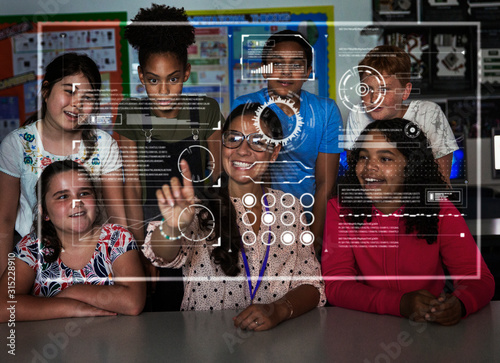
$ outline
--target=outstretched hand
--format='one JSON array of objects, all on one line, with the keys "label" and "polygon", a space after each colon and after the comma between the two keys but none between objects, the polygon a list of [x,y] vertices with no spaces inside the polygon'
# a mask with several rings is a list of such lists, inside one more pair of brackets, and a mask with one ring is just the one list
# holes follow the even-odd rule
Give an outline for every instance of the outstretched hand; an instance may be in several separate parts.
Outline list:
[{"label": "outstretched hand", "polygon": [[190,224],[194,216],[194,208],[188,208],[196,201],[191,179],[191,173],[188,164],[185,160],[181,160],[180,164],[182,172],[186,177],[183,182],[184,186],[177,177],[173,177],[170,181],[170,187],[168,184],[164,184],[161,189],[156,190],[156,194],[159,208],[166,223],[164,224],[174,229],[178,228],[182,230]]}]

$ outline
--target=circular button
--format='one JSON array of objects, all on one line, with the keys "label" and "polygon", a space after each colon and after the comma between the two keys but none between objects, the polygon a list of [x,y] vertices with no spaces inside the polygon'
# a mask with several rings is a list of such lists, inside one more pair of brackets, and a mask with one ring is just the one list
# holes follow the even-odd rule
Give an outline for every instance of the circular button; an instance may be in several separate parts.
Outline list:
[{"label": "circular button", "polygon": [[295,236],[292,232],[288,231],[287,231],[281,234],[281,242],[285,245],[289,245],[293,244],[295,240]]},{"label": "circular button", "polygon": [[261,236],[262,242],[263,244],[267,246],[268,244],[269,246],[275,243],[276,238],[275,234],[271,231],[267,231],[263,233],[262,234],[262,238]]},{"label": "circular button", "polygon": [[271,212],[265,212],[262,216],[262,223],[268,226],[273,225],[276,219],[275,215]]},{"label": "circular button", "polygon": [[300,239],[302,243],[303,244],[307,246],[311,245],[314,241],[314,237],[313,233],[309,231],[306,231],[301,234]]},{"label": "circular button", "polygon": [[288,211],[286,211],[282,213],[281,218],[281,223],[286,226],[290,226],[294,224],[295,222],[295,216],[292,212]]},{"label": "circular button", "polygon": [[242,199],[242,202],[246,208],[251,208],[254,206],[255,206],[257,200],[254,194],[250,193],[248,193],[244,195]]},{"label": "circular button", "polygon": [[[301,195],[300,200],[300,204],[305,208],[313,207],[315,200],[314,196],[310,193],[305,193]],[[307,203],[308,202],[310,203]]]},{"label": "circular button", "polygon": [[[250,211],[248,211],[243,214],[242,219],[243,223],[247,226],[251,226],[256,223],[257,218],[254,212]],[[249,216],[251,216],[250,215],[253,216],[253,220],[252,222]],[[245,219],[245,217],[249,222],[247,223]]]},{"label": "circular button", "polygon": [[252,246],[256,241],[257,239],[256,234],[252,231],[245,231],[242,235],[242,240],[244,244],[248,246]]},{"label": "circular button", "polygon": [[[281,203],[285,208],[289,208],[293,206],[295,203],[295,197],[290,193],[286,193],[282,195],[281,199]],[[290,199],[288,201],[284,200],[286,199]]]}]

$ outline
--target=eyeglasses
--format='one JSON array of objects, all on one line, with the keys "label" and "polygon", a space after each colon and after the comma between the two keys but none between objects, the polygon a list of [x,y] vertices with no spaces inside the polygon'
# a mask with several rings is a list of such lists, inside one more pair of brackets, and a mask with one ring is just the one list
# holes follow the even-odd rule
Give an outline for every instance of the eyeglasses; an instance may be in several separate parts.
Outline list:
[{"label": "eyeglasses", "polygon": [[264,141],[263,135],[258,133],[254,133],[246,135],[238,131],[230,130],[232,131],[225,131],[222,135],[222,140],[223,144],[226,148],[233,149],[238,148],[242,144],[245,139],[251,149],[257,152],[262,152],[272,148],[272,145]]}]

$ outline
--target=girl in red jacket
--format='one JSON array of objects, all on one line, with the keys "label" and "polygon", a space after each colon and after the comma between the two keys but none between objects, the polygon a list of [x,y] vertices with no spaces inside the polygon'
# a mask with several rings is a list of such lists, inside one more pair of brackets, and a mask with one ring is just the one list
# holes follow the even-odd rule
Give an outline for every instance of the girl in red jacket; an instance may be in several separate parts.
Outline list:
[{"label": "girl in red jacket", "polygon": [[[450,201],[438,197],[437,191],[446,192],[446,185],[439,171],[426,137],[414,123],[403,119],[376,121],[369,125],[359,137],[349,159],[346,175],[339,183],[334,198],[329,201],[327,212],[322,259],[322,267],[328,301],[333,305],[362,311],[403,316],[418,321],[434,321],[443,325],[452,325],[458,323],[460,319],[483,308],[492,298],[494,291],[494,280],[483,259],[462,216]],[[445,288],[445,270],[453,281],[453,288],[447,292]]]}]

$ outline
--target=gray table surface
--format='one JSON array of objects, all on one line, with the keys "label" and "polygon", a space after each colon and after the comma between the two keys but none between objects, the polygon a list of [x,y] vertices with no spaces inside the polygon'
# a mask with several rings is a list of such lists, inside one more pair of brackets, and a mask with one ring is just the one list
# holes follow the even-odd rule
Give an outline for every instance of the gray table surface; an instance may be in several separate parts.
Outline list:
[{"label": "gray table surface", "polygon": [[0,335],[2,339],[0,362],[189,362],[426,362],[500,362],[500,301],[491,303],[486,308],[451,327],[445,327],[429,323],[415,323],[403,318],[365,313],[338,308],[324,308],[316,309],[298,318],[285,322],[271,331],[256,333],[237,330],[232,323],[233,311],[146,313],[136,317],[119,316],[113,317],[60,319],[50,321],[15,323],[15,356],[8,355],[9,327],[5,324],[0,324]]}]

